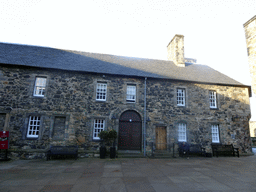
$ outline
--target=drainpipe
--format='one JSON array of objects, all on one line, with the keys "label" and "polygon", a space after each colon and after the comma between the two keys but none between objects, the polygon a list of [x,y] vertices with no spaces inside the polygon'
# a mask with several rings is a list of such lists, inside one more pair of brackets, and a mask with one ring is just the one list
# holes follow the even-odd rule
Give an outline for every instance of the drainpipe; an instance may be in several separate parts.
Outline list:
[{"label": "drainpipe", "polygon": [[146,85],[147,77],[145,77],[145,81],[144,92],[144,126],[143,135],[143,139],[144,145],[143,143],[144,147],[144,156],[146,156],[146,87],[147,83]]}]

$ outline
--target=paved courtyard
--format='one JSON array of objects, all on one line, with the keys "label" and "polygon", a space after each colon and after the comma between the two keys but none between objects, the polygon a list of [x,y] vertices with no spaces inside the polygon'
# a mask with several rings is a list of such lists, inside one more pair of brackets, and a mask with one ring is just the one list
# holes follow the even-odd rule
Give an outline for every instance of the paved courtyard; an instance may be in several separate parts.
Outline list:
[{"label": "paved courtyard", "polygon": [[179,192],[186,191],[244,191],[256,191],[256,155],[252,156],[232,157],[207,158],[199,157],[192,157],[189,159],[176,158],[170,159],[149,159],[145,158],[139,159],[117,159],[113,160],[109,159],[100,159],[92,158],[73,160],[74,159],[62,160],[52,160],[48,161],[42,160],[18,160],[6,162],[0,162],[0,192],[17,191],[27,192],[28,191],[38,191],[42,192],[61,191],[84,192],[82,191],[95,192],[102,191],[141,192],[145,191],[150,192],[168,192],[175,191]]}]

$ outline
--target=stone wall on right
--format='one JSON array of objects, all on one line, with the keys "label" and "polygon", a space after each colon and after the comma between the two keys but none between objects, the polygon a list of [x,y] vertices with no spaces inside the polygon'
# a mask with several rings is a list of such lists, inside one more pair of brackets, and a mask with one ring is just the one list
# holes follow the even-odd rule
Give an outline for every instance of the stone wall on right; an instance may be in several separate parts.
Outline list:
[{"label": "stone wall on right", "polygon": [[[251,108],[252,110],[255,106],[253,106],[252,103],[255,103],[256,99],[256,15],[253,17],[244,24],[245,35],[246,39],[247,49],[248,59],[250,72],[252,88]],[[252,116],[250,124],[250,136],[252,137],[256,137],[256,114],[253,114],[252,112]]]}]

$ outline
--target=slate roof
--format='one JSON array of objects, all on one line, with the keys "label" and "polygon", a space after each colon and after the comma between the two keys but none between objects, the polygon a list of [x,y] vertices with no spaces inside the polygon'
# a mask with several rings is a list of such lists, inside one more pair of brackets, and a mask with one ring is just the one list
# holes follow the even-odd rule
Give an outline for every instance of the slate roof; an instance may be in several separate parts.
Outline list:
[{"label": "slate roof", "polygon": [[11,65],[18,65],[45,68],[50,68],[74,71],[90,72],[97,73],[119,75],[155,78],[189,81],[201,83],[219,84],[240,86],[244,86],[244,85],[233,79],[205,65],[193,64],[186,64],[186,67],[178,67],[171,61],[137,58],[102,54],[58,49],[52,48],[15,44],[0,43],[0,63]]}]

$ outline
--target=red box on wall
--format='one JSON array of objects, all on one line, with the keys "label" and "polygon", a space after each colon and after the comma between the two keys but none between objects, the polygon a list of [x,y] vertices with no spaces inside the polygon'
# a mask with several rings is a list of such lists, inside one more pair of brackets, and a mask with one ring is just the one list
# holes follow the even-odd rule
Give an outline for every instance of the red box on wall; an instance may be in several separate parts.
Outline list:
[{"label": "red box on wall", "polygon": [[9,131],[0,131],[0,138],[7,137],[9,137]]},{"label": "red box on wall", "polygon": [[8,149],[9,148],[8,141],[8,140],[4,141],[0,141],[0,149]]},{"label": "red box on wall", "polygon": [[0,149],[8,149],[9,147],[9,131],[0,131]]}]

